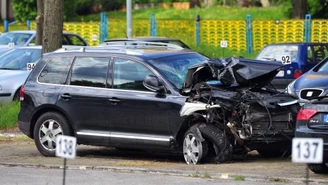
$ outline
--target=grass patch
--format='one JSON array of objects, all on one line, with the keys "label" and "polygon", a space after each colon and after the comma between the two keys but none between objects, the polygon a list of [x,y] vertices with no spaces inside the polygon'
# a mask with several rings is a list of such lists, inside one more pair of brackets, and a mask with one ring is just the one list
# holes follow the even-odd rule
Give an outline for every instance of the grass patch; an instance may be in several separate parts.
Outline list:
[{"label": "grass patch", "polygon": [[195,177],[201,177],[201,173],[197,171],[198,172],[195,172],[188,176]]},{"label": "grass patch", "polygon": [[29,137],[25,136],[18,136],[16,137],[0,137],[0,142],[16,142],[23,141],[27,141],[31,140]]},{"label": "grass patch", "polygon": [[[279,19],[281,20],[286,19],[290,19],[285,12],[284,4],[279,6],[267,7],[250,7],[244,8],[237,6],[215,6],[208,8],[195,8],[187,10],[178,10],[171,8],[150,8],[132,11],[132,19],[149,19],[150,14],[155,14],[157,19],[188,19],[195,20],[196,15],[200,15],[201,20],[217,19],[224,20],[245,20],[247,14],[251,14],[254,21],[255,20],[272,20]],[[69,19],[70,22],[95,22],[100,20],[100,13],[83,16],[77,16]],[[111,12],[106,12],[108,19],[126,19],[126,11],[109,11]]]},{"label": "grass patch", "polygon": [[16,127],[18,119],[18,115],[20,108],[20,103],[18,102],[13,102],[10,104],[5,104],[0,106],[0,129],[6,129]]},{"label": "grass patch", "polygon": [[241,176],[238,176],[234,177],[234,180],[239,181],[244,181],[245,179],[245,177]]},{"label": "grass patch", "polygon": [[203,175],[203,178],[211,178],[211,175],[207,172],[206,171]]},{"label": "grass patch", "polygon": [[154,162],[144,161],[121,161],[115,164],[118,166],[148,166],[152,164],[154,164]]},{"label": "grass patch", "polygon": [[269,182],[279,182],[286,183],[291,182],[289,180],[277,178],[269,178]]},{"label": "grass patch", "polygon": [[210,46],[209,46],[205,44],[199,44],[198,46],[192,45],[190,45],[191,49],[192,49],[207,56],[211,58],[221,58],[233,56],[234,57],[241,57],[254,59],[257,55],[259,51],[255,52],[251,53],[253,54],[248,54],[247,51],[239,51],[233,50],[226,48],[224,49],[220,47]]}]

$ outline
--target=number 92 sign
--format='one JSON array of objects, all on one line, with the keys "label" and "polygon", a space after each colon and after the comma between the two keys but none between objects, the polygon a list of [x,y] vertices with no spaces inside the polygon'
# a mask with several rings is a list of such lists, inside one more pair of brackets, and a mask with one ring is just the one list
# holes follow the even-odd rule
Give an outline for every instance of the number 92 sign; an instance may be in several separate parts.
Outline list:
[{"label": "number 92 sign", "polygon": [[64,158],[73,159],[75,158],[76,154],[76,139],[75,137],[60,135],[58,135],[56,139],[56,156]]},{"label": "number 92 sign", "polygon": [[299,163],[322,163],[323,161],[323,139],[321,138],[293,138],[292,145],[292,162]]}]

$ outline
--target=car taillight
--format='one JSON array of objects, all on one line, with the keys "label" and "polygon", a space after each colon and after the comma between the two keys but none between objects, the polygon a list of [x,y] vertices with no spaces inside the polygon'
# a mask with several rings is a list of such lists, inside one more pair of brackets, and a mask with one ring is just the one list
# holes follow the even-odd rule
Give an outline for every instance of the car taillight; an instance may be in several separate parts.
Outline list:
[{"label": "car taillight", "polygon": [[23,101],[24,99],[24,92],[25,90],[23,86],[20,88],[20,101]]},{"label": "car taillight", "polygon": [[294,72],[293,78],[296,79],[302,75],[303,74],[302,70],[298,69],[297,68]]},{"label": "car taillight", "polygon": [[297,120],[308,120],[317,113],[317,110],[315,109],[305,109],[307,108],[299,110],[298,114],[297,115]]}]

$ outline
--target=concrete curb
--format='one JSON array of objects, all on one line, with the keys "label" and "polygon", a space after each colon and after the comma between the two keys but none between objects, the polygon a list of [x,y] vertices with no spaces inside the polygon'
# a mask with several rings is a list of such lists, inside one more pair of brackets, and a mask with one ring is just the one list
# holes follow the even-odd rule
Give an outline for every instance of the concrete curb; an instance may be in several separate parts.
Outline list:
[{"label": "concrete curb", "polygon": [[[66,169],[75,170],[103,170],[117,172],[125,172],[132,173],[130,172],[139,173],[148,173],[166,175],[180,176],[189,177],[209,179],[218,179],[235,180],[238,178],[244,178],[245,181],[260,181],[282,183],[304,183],[306,179],[304,178],[287,178],[263,176],[250,174],[236,174],[220,173],[210,172],[202,173],[197,171],[175,170],[152,169],[148,168],[126,167],[101,166],[91,166],[71,165],[67,165]],[[0,166],[15,167],[35,168],[54,169],[64,169],[63,165],[45,164],[16,163],[0,162]],[[327,183],[327,180],[321,179],[311,179],[310,177],[309,182],[321,183],[322,184]]]}]

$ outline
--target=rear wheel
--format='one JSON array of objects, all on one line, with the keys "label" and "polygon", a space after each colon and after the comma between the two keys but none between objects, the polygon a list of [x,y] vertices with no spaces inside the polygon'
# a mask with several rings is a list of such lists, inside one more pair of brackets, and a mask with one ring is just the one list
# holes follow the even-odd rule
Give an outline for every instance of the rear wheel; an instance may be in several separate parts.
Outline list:
[{"label": "rear wheel", "polygon": [[328,174],[328,168],[327,163],[323,163],[319,164],[307,164],[308,168],[313,172],[319,174]]},{"label": "rear wheel", "polygon": [[56,146],[56,139],[58,135],[66,135],[70,136],[72,135],[72,131],[67,119],[60,114],[55,112],[49,112],[40,116],[36,123],[34,130],[34,140],[37,148],[42,155],[47,156],[55,156]]}]

